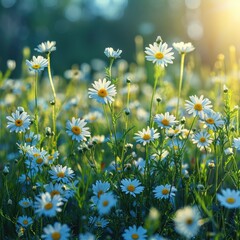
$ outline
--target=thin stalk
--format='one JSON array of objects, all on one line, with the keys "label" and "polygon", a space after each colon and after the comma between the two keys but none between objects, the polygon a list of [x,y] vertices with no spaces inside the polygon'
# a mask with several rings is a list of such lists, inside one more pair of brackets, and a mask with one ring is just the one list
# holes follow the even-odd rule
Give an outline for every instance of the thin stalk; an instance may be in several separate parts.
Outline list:
[{"label": "thin stalk", "polygon": [[178,118],[179,104],[181,95],[182,83],[183,79],[184,63],[185,57],[185,53],[182,53],[181,56],[180,72],[180,78],[179,85],[178,96],[177,103],[176,114],[176,118]]},{"label": "thin stalk", "polygon": [[150,109],[149,124],[151,128],[153,124],[152,115],[153,101],[155,94],[158,80],[160,76],[160,69],[156,67],[155,70],[155,74],[154,85],[152,94],[151,99],[150,105]]},{"label": "thin stalk", "polygon": [[48,63],[48,74],[53,94],[52,115],[52,123],[54,135],[52,138],[53,138],[53,146],[57,145],[56,144],[56,138],[55,140],[56,132],[56,94],[52,78],[51,72],[50,55],[50,51],[47,55]]},{"label": "thin stalk", "polygon": [[35,84],[34,88],[35,96],[35,123],[36,129],[36,133],[37,135],[39,131],[38,128],[39,130],[38,125],[38,102],[37,98],[38,86],[38,74],[39,73],[35,72]]}]

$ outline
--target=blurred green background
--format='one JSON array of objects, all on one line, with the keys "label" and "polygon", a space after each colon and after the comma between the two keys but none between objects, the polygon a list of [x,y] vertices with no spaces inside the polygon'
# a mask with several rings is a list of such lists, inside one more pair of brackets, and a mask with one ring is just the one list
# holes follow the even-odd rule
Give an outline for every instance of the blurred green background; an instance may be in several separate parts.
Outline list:
[{"label": "blurred green background", "polygon": [[14,74],[19,75],[23,47],[29,46],[32,51],[32,55],[38,55],[33,49],[42,41],[53,40],[57,42],[57,50],[54,55],[53,69],[57,74],[61,74],[75,63],[79,65],[84,62],[89,62],[94,58],[106,59],[103,53],[106,46],[124,50],[121,57],[129,61],[135,61],[135,47],[134,38],[138,35],[142,35],[146,46],[154,41],[159,34],[164,40],[171,44],[175,41],[192,42],[196,47],[196,53],[205,64],[212,64],[218,53],[226,53],[230,44],[234,44],[239,52],[240,34],[238,28],[240,24],[240,0],[235,0],[0,0],[0,70],[6,69],[6,59],[14,59],[18,64]]}]

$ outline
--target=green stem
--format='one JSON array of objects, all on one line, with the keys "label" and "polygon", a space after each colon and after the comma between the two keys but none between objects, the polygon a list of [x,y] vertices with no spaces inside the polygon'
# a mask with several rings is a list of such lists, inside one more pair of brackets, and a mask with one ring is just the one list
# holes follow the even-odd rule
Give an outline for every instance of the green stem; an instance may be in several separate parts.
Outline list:
[{"label": "green stem", "polygon": [[35,72],[35,84],[34,88],[35,96],[35,122],[36,130],[36,134],[38,134],[38,103],[37,99],[38,83],[38,74],[39,73]]},{"label": "green stem", "polygon": [[184,63],[185,57],[185,53],[183,53],[181,54],[181,58],[180,73],[180,79],[179,83],[178,98],[177,103],[176,114],[176,118],[178,118],[179,105],[181,94],[182,85],[183,77]]},{"label": "green stem", "polygon": [[160,69],[156,66],[155,70],[155,74],[154,85],[152,94],[151,99],[150,105],[150,109],[149,124],[151,128],[153,124],[152,115],[153,101],[155,94],[158,80],[160,76]]},{"label": "green stem", "polygon": [[53,146],[57,145],[56,144],[56,138],[55,140],[56,132],[56,113],[55,115],[56,109],[56,94],[53,82],[51,73],[50,56],[50,51],[47,55],[48,63],[48,74],[53,94],[53,103],[52,107],[53,105],[52,112],[52,123],[54,135],[53,138]]}]

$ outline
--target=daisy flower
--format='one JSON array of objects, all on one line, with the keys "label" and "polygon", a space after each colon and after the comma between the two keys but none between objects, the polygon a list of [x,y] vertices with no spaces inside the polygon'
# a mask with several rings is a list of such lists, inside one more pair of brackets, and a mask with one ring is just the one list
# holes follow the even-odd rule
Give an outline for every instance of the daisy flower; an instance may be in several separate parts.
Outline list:
[{"label": "daisy flower", "polygon": [[197,133],[193,136],[192,141],[195,144],[197,144],[197,147],[201,150],[203,150],[209,147],[213,140],[212,139],[209,134],[205,131],[202,131]]},{"label": "daisy flower", "polygon": [[179,54],[183,54],[191,52],[195,49],[191,42],[186,43],[182,42],[177,42],[179,43],[173,43],[173,47],[177,52],[178,50]]},{"label": "daisy flower", "polygon": [[108,58],[114,58],[112,59],[120,58],[120,56],[122,52],[122,50],[119,50],[119,49],[115,51],[113,48],[109,47],[107,48],[105,48],[104,53]]},{"label": "daisy flower", "polygon": [[151,142],[154,141],[154,140],[159,138],[159,133],[157,133],[157,130],[153,128],[150,129],[149,125],[146,130],[145,128],[141,131],[137,131],[139,132],[134,134],[137,135],[133,138],[137,141],[135,142],[143,143],[143,146],[147,145],[146,144]]},{"label": "daisy flower", "polygon": [[154,118],[154,122],[156,122],[158,126],[158,127],[163,128],[169,128],[174,126],[178,121],[176,121],[176,119],[174,115],[170,115],[169,112],[164,113],[166,114],[157,114]]},{"label": "daisy flower", "polygon": [[66,199],[64,197],[65,192],[63,184],[59,183],[53,184],[51,181],[51,183],[44,185],[45,191],[49,193],[50,193],[51,197],[56,196],[54,195],[58,195],[62,197],[62,201],[66,201]]},{"label": "daisy flower", "polygon": [[154,197],[158,199],[166,199],[175,197],[175,193],[177,190],[175,187],[170,185],[171,184],[167,184],[165,185],[161,185],[156,187],[153,192],[154,192]]},{"label": "daisy flower", "polygon": [[107,182],[103,182],[100,180],[98,181],[96,181],[96,183],[92,185],[93,194],[96,195],[91,198],[91,200],[95,203],[93,204],[97,204],[101,195],[105,193],[109,190],[110,186],[111,185]]},{"label": "daisy flower", "polygon": [[32,206],[33,205],[33,201],[29,198],[24,198],[19,201],[19,205],[24,208],[27,208]]},{"label": "daisy flower", "polygon": [[188,206],[186,207],[177,211],[174,219],[175,227],[176,232],[182,235],[188,239],[189,239],[197,235],[198,232],[201,224],[200,223],[200,213],[197,207],[196,206],[192,207]]},{"label": "daisy flower", "polygon": [[21,226],[25,228],[31,225],[32,223],[33,225],[33,219],[30,217],[28,217],[24,215],[23,216],[19,216],[17,220],[17,223],[21,225]]},{"label": "daisy flower", "polygon": [[210,111],[206,114],[205,115],[203,120],[206,126],[207,127],[212,130],[216,130],[224,125],[224,120],[222,118],[221,114],[213,111]]},{"label": "daisy flower", "polygon": [[217,198],[221,205],[225,207],[230,209],[235,208],[240,208],[240,191],[238,190],[232,190],[228,188],[229,189],[223,190],[223,189],[221,190],[222,194],[217,194]]},{"label": "daisy flower", "polygon": [[116,200],[114,196],[111,192],[107,192],[109,193],[105,193],[101,195],[97,204],[98,211],[100,215],[106,214],[110,212],[111,208],[115,206],[116,204]]},{"label": "daisy flower", "polygon": [[39,56],[37,57],[33,56],[32,61],[26,60],[26,63],[29,68],[30,71],[39,72],[44,70],[44,68],[48,66],[48,60],[45,58],[41,56]]},{"label": "daisy flower", "polygon": [[97,238],[91,233],[88,232],[86,233],[83,234],[83,233],[79,235],[79,240],[94,240]]},{"label": "daisy flower", "polygon": [[144,48],[146,49],[145,53],[147,54],[146,58],[147,60],[157,64],[158,65],[162,66],[163,67],[168,65],[166,64],[172,64],[173,62],[172,60],[174,59],[173,54],[175,53],[171,52],[172,48],[168,48],[168,44],[166,43],[160,42],[159,44],[155,42],[153,44],[149,44],[149,47]]},{"label": "daisy flower", "polygon": [[90,112],[84,116],[84,119],[86,119],[86,121],[91,123],[95,122],[103,117],[102,113],[98,111],[92,111],[94,112]]},{"label": "daisy flower", "polygon": [[233,141],[233,147],[237,149],[238,150],[240,150],[240,137],[236,138],[234,138]]},{"label": "daisy flower", "polygon": [[144,188],[145,187],[141,186],[141,182],[139,180],[135,179],[134,180],[128,179],[124,179],[122,180],[121,181],[121,187],[122,191],[135,197],[136,197],[136,195],[141,193],[144,189]]},{"label": "daisy flower", "polygon": [[47,193],[41,193],[40,196],[36,196],[36,201],[34,205],[35,211],[35,213],[39,215],[40,216],[44,215],[45,216],[52,217],[56,216],[57,212],[61,212],[61,210],[60,206],[63,205],[62,198],[58,195],[54,195],[52,198],[50,194],[51,193],[45,192]]},{"label": "daisy flower", "polygon": [[67,166],[58,165],[56,166],[52,166],[50,171],[49,169],[49,171],[51,179],[55,181],[65,183],[69,183],[72,178],[74,177],[74,173],[72,169],[67,167]]},{"label": "daisy flower", "polygon": [[66,224],[62,224],[58,222],[55,222],[54,225],[50,225],[50,224],[43,228],[43,232],[45,232],[40,236],[44,239],[49,240],[66,240],[70,238],[70,229]]},{"label": "daisy flower", "polygon": [[57,158],[58,160],[59,154],[59,153],[60,152],[56,151],[52,153],[47,155],[46,158],[46,162],[44,163],[49,164],[53,164],[53,163]]},{"label": "daisy flower", "polygon": [[34,146],[39,142],[41,137],[40,134],[35,134],[34,132],[30,131],[29,133],[25,134],[24,139],[25,139],[25,143],[28,145]]},{"label": "daisy flower", "polygon": [[67,131],[66,129],[66,131],[69,136],[72,137],[72,140],[75,140],[79,142],[81,141],[85,141],[87,140],[86,137],[90,137],[90,132],[88,131],[89,129],[88,127],[84,127],[87,123],[84,119],[80,119],[80,118],[75,119],[75,117],[72,117],[72,121],[68,120],[66,124]]},{"label": "daisy flower", "polygon": [[149,237],[148,240],[167,240],[167,239],[163,237],[158,234],[154,234],[154,235]]},{"label": "daisy flower", "polygon": [[37,46],[38,47],[33,49],[40,53],[48,53],[52,52],[56,50],[56,46],[55,48],[56,42],[54,41],[46,41],[48,42],[43,42]]},{"label": "daisy flower", "polygon": [[198,116],[203,119],[204,118],[204,114],[206,114],[211,110],[212,104],[211,106],[211,102],[208,98],[204,98],[204,96],[202,95],[199,97],[195,96],[191,96],[189,97],[191,101],[187,100],[186,101],[185,107],[188,114],[192,114],[194,117],[197,116]]},{"label": "daisy flower", "polygon": [[89,98],[93,98],[94,99],[98,102],[103,104],[112,103],[114,100],[114,98],[113,98],[116,94],[116,87],[109,81],[104,78],[103,80],[99,79],[98,81],[94,81],[93,85],[92,83],[93,88],[89,88]]},{"label": "daisy flower", "polygon": [[89,223],[92,225],[94,225],[94,227],[99,228],[105,228],[109,223],[109,221],[101,217],[94,217],[90,216],[89,219]]},{"label": "daisy flower", "polygon": [[25,132],[29,127],[31,123],[30,122],[30,116],[25,111],[21,112],[18,110],[17,109],[15,113],[14,111],[11,115],[12,116],[7,116],[6,119],[8,120],[7,125],[7,127],[10,131],[11,132],[15,131],[16,133],[21,132]]},{"label": "daisy flower", "polygon": [[147,234],[146,236],[147,231],[142,226],[138,227],[136,225],[132,225],[134,226],[130,226],[127,230],[126,228],[124,232],[122,235],[122,236],[124,239],[125,240],[132,240],[136,239],[141,240],[146,240],[147,238]]}]

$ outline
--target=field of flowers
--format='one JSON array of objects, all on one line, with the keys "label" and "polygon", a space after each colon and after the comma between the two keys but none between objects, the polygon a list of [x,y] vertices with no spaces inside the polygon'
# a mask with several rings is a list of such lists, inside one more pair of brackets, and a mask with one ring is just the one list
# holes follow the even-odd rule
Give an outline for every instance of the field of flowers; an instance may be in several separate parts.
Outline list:
[{"label": "field of flowers", "polygon": [[202,65],[195,55],[193,43],[176,42],[171,44],[164,42],[160,36],[149,47],[144,47],[142,36],[136,36],[136,63],[129,63],[121,57],[122,51],[108,47],[102,52],[107,64],[97,59],[92,65],[85,63],[80,66],[75,65],[62,76],[58,76],[51,67],[51,62],[60,60],[54,58],[54,52],[59,51],[55,41],[42,42],[34,49],[23,48],[22,72],[18,79],[11,79],[11,74],[16,66],[15,60],[8,60],[6,72],[0,72],[0,106],[1,110],[0,123],[1,130],[0,163],[1,175],[0,239],[47,239],[58,240],[77,239],[81,240],[108,239],[140,240],[179,239],[240,239],[240,175],[239,92],[239,67],[235,49],[232,45],[226,58],[222,53],[217,57],[215,65],[210,68]]}]

